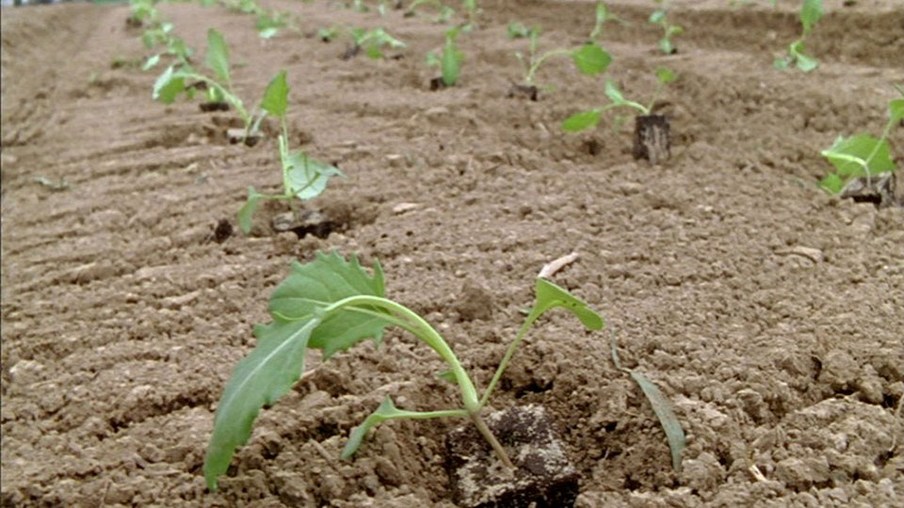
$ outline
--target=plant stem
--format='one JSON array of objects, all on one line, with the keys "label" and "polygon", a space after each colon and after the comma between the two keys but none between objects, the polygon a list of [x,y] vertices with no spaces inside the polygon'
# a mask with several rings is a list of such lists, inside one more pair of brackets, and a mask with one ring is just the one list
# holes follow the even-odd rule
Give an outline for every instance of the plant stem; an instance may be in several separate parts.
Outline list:
[{"label": "plant stem", "polygon": [[480,408],[484,407],[498,382],[501,378],[507,366],[518,347],[523,340],[534,321],[539,318],[542,313],[535,309],[532,310],[521,327],[515,339],[509,346],[492,379],[480,400]]},{"label": "plant stem", "polygon": [[532,85],[533,83],[534,76],[538,70],[540,65],[546,60],[554,56],[559,56],[570,55],[573,51],[561,49],[549,51],[543,54],[537,59],[530,58],[533,62],[528,71],[528,73],[525,79],[526,84]]},{"label": "plant stem", "polygon": [[483,437],[491,446],[503,465],[511,470],[516,468],[515,467],[504,448],[483,420],[479,413],[470,413],[471,419]]}]

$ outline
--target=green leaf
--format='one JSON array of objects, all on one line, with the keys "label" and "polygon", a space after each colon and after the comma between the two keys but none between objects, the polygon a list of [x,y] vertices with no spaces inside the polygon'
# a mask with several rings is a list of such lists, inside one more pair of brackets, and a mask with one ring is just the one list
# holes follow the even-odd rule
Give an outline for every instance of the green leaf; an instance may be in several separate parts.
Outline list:
[{"label": "green leaf", "polygon": [[268,28],[259,29],[259,36],[264,39],[270,39],[278,34],[279,28],[277,27],[266,27]]},{"label": "green leaf", "polygon": [[804,35],[807,35],[816,23],[820,20],[823,15],[823,0],[805,0],[800,12],[800,19],[803,26]]},{"label": "green leaf", "polygon": [[840,194],[844,187],[844,180],[836,173],[831,173],[821,180],[819,184],[821,188],[834,195]]},{"label": "green leaf", "polygon": [[351,457],[357,450],[360,446],[364,438],[370,430],[387,420],[401,413],[394,405],[391,399],[388,396],[381,404],[375,412],[370,415],[359,425],[353,429],[345,446],[341,454],[341,458],[345,460]]},{"label": "green leaf", "polygon": [[658,67],[655,72],[657,79],[661,84],[666,85],[671,83],[675,81],[678,77],[676,73],[670,69],[663,67]]},{"label": "green leaf", "polygon": [[[458,81],[460,74],[460,65],[464,55],[457,49],[454,36],[447,35],[441,58],[441,75],[443,82],[446,86],[454,86]],[[454,33],[457,35],[457,31]]]},{"label": "green leaf", "polygon": [[260,107],[269,114],[280,119],[284,118],[287,110],[289,89],[286,78],[287,74],[283,69],[277,76],[273,78],[266,88]]},{"label": "green leaf", "polygon": [[[361,295],[384,297],[383,273],[379,263],[374,263],[374,275],[370,278],[354,257],[349,262],[336,253],[318,253],[314,261],[304,264],[294,262],[291,274],[274,290],[270,300],[269,311],[277,320],[304,321],[313,318],[325,307],[346,298]],[[350,347],[369,337],[378,343],[382,339],[383,329],[388,323],[380,317],[384,312],[377,310],[370,314],[353,309],[344,308],[328,315],[312,334],[308,347],[322,349],[325,358]]]},{"label": "green leaf", "polygon": [[818,60],[809,56],[804,53],[804,44],[803,40],[797,40],[789,46],[789,52],[798,69],[804,72],[809,72],[816,69],[818,66]]},{"label": "green leaf", "polygon": [[601,118],[601,111],[597,109],[580,112],[570,116],[562,122],[562,129],[568,132],[577,132],[594,127],[598,124]]},{"label": "green leaf", "polygon": [[536,301],[531,313],[539,315],[553,308],[562,308],[568,310],[578,318],[588,330],[599,330],[603,328],[604,322],[601,316],[590,308],[586,303],[571,294],[565,289],[542,278],[538,278],[535,285]]},{"label": "green leaf", "polygon": [[572,57],[576,66],[583,74],[590,75],[596,75],[600,73],[605,72],[612,61],[612,57],[602,48],[596,44],[592,43],[587,43],[573,53]]},{"label": "green leaf", "polygon": [[236,448],[248,441],[254,421],[263,407],[271,405],[291,389],[292,385],[298,380],[304,368],[305,354],[312,331],[320,324],[320,317],[312,316],[304,321],[277,321],[265,326],[259,325],[253,330],[259,342],[254,350],[238,363],[229,380],[217,407],[213,432],[205,455],[204,472],[208,488],[212,491],[216,490],[218,477],[226,472]]},{"label": "green leaf", "polygon": [[659,42],[659,47],[662,53],[670,55],[675,53],[675,49],[672,43],[669,38],[662,38]]},{"label": "green leaf", "polygon": [[284,161],[285,181],[287,187],[286,192],[295,196],[304,201],[317,197],[324,191],[329,179],[334,176],[342,176],[341,172],[334,166],[312,159],[302,152],[288,153],[288,159]]},{"label": "green leaf", "polygon": [[237,215],[237,222],[241,231],[246,235],[250,232],[252,225],[252,221],[253,215],[259,203],[264,197],[263,195],[258,193],[253,187],[248,187],[248,197],[246,202],[239,211]]},{"label": "green leaf", "polygon": [[893,124],[901,122],[904,118],[904,99],[893,99],[888,103],[890,122]]},{"label": "green leaf", "polygon": [[147,59],[143,65],[141,70],[145,71],[149,70],[156,66],[159,62],[161,58],[161,54],[156,54],[147,58]]},{"label": "green leaf", "polygon": [[185,90],[185,81],[183,76],[176,71],[173,66],[170,66],[158,77],[154,84],[152,96],[154,100],[158,100],[165,104],[169,104],[173,103],[178,95]]},{"label": "green leaf", "polygon": [[666,11],[662,10],[656,10],[649,16],[649,22],[656,24],[661,24],[666,17]]},{"label": "green leaf", "polygon": [[205,63],[215,74],[219,80],[226,84],[227,87],[230,86],[229,55],[228,47],[222,35],[211,27],[208,31],[207,39],[208,41],[208,48]]},{"label": "green leaf", "polygon": [[628,370],[630,375],[640,387],[649,401],[665,432],[671,453],[673,469],[680,473],[682,464],[681,459],[682,453],[686,445],[686,438],[680,423],[669,401],[661,392],[657,386],[644,375],[634,370]]},{"label": "green leaf", "polygon": [[607,78],[605,85],[605,94],[613,103],[621,105],[625,104],[627,102],[619,89],[613,80]]},{"label": "green leaf", "polygon": [[859,134],[846,138],[839,136],[831,147],[821,152],[836,169],[839,176],[844,179],[861,176],[865,176],[867,172],[871,175],[894,171],[896,167],[892,159],[889,145],[886,140],[881,140],[867,134]]}]

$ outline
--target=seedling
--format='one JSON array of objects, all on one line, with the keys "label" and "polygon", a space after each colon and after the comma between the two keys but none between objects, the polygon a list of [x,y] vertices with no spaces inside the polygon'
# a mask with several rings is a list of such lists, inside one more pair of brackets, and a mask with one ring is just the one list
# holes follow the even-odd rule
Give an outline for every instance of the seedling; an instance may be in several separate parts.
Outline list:
[{"label": "seedling", "polygon": [[831,194],[841,194],[853,179],[866,178],[867,188],[871,187],[872,179],[884,173],[891,173],[896,170],[888,140],[891,131],[904,120],[904,86],[894,86],[903,97],[890,100],[888,104],[888,120],[879,139],[867,134],[862,133],[847,137],[839,136],[832,145],[820,153],[834,166],[835,171],[826,176],[820,183],[821,187]]},{"label": "seedling", "polygon": [[606,81],[605,88],[605,93],[611,102],[603,107],[579,112],[567,118],[562,124],[563,131],[572,132],[577,132],[596,127],[606,111],[620,107],[629,107],[641,114],[635,117],[635,134],[633,152],[635,159],[645,158],[655,165],[659,160],[668,158],[670,153],[669,126],[667,119],[663,116],[652,114],[657,99],[665,85],[677,80],[677,75],[669,69],[659,67],[656,71],[657,81],[657,89],[647,106],[636,101],[626,99],[612,79]]},{"label": "seedling", "polygon": [[257,15],[256,28],[261,39],[270,39],[277,35],[280,29],[286,28],[289,24],[288,17],[286,14],[275,11],[265,11],[261,10]]},{"label": "seedling", "polygon": [[447,378],[457,383],[461,396],[461,407],[423,412],[398,409],[389,397],[351,433],[341,455],[343,459],[350,458],[358,449],[369,430],[387,420],[399,419],[468,418],[491,446],[503,465],[513,467],[505,450],[483,421],[481,413],[516,350],[534,323],[549,310],[559,308],[571,311],[588,330],[601,330],[604,325],[603,319],[583,302],[555,284],[542,279],[536,281],[536,300],[515,338],[507,350],[486,390],[480,395],[476,386],[447,342],[432,326],[411,309],[384,296],[383,272],[378,262],[374,263],[371,277],[354,258],[348,261],[336,253],[318,253],[314,261],[305,264],[293,263],[292,272],[273,292],[268,306],[272,321],[266,325],[257,325],[254,330],[258,343],[254,350],[237,364],[218,404],[213,431],[205,458],[204,471],[209,490],[216,490],[218,477],[226,471],[236,449],[249,439],[254,421],[262,407],[270,406],[290,390],[304,370],[307,348],[321,349],[324,360],[369,338],[380,344],[386,327],[393,325],[409,332],[436,352],[448,368]]},{"label": "seedling", "polygon": [[654,0],[659,7],[649,16],[649,22],[657,25],[661,27],[663,31],[663,37],[658,41],[659,49],[665,54],[671,55],[677,52],[677,48],[672,41],[672,37],[682,34],[685,30],[679,25],[672,25],[668,18],[668,7],[667,0]]},{"label": "seedling", "polygon": [[130,9],[131,13],[126,22],[130,27],[152,26],[158,24],[160,19],[159,12],[156,8],[156,0],[130,0]]},{"label": "seedling", "polygon": [[507,26],[507,34],[510,39],[529,38],[536,32],[539,30],[535,27],[528,27],[520,22],[514,21],[516,22],[510,22]]},{"label": "seedling", "polygon": [[555,49],[538,54],[538,44],[540,32],[538,28],[531,28],[529,35],[529,50],[526,56],[520,52],[514,53],[524,69],[523,85],[530,87],[535,85],[534,81],[537,72],[542,64],[552,58],[559,57],[570,57],[579,71],[584,74],[592,76],[605,72],[613,58],[601,47],[595,43],[589,42],[577,48],[571,49]]},{"label": "seedling", "polygon": [[246,136],[255,132],[258,124],[245,108],[243,102],[232,90],[228,47],[222,35],[214,29],[210,29],[207,36],[208,44],[205,64],[208,69],[212,70],[216,77],[209,77],[194,70],[189,65],[171,65],[159,76],[154,85],[153,98],[167,104],[173,103],[179,95],[184,93],[192,97],[196,89],[202,89],[206,91],[206,97],[209,104],[225,103],[234,108],[245,124]]},{"label": "seedling", "polygon": [[353,45],[343,54],[343,59],[348,59],[352,58],[362,51],[369,57],[375,59],[382,59],[385,55],[383,51],[386,47],[397,49],[407,47],[404,42],[392,36],[382,28],[368,30],[361,28],[353,28],[348,31],[353,40]]},{"label": "seedling", "polygon": [[414,0],[405,11],[404,16],[407,17],[412,17],[416,14],[416,10],[421,7],[432,7],[438,12],[433,22],[440,24],[448,23],[451,18],[455,15],[455,10],[452,8],[444,4],[439,0]]},{"label": "seedling", "polygon": [[[161,27],[166,29],[161,31],[162,35],[157,39],[158,35],[152,35],[153,41],[145,40],[146,46],[150,49],[159,42],[165,46],[165,50],[157,53],[147,58],[142,66],[142,70],[146,71],[155,67],[161,60],[165,56],[172,56],[175,60],[175,65],[180,66],[189,66],[193,51],[184,40],[179,37],[172,34],[172,24],[168,23],[164,23]],[[147,36],[148,32],[144,34]]]},{"label": "seedling", "polygon": [[328,43],[338,36],[339,32],[338,28],[334,27],[319,28],[317,32],[317,37],[323,42]]},{"label": "seedling", "polygon": [[787,53],[784,57],[777,58],[774,62],[775,68],[782,70],[790,68],[793,65],[803,72],[809,72],[815,70],[818,66],[818,60],[805,54],[804,42],[811,32],[816,23],[820,20],[823,15],[823,4],[822,0],[804,0],[799,16],[802,26],[802,33],[800,37],[789,45]]},{"label": "seedling", "polygon": [[603,1],[599,1],[596,6],[595,13],[595,24],[590,36],[590,40],[593,41],[597,40],[602,34],[604,24],[611,20],[625,25],[625,21],[611,13],[607,5]]},{"label": "seedling", "polygon": [[[254,187],[249,187],[247,201],[238,213],[237,220],[240,229],[246,234],[250,232],[252,225],[252,217],[261,200],[291,200],[295,198],[304,201],[312,199],[320,195],[325,190],[328,180],[333,176],[342,174],[337,168],[309,157],[302,151],[290,152],[288,144],[287,110],[289,89],[286,78],[286,72],[282,71],[271,81],[266,90],[260,107],[263,112],[279,119],[281,130],[278,141],[283,180],[283,193],[274,195],[262,194],[256,191]],[[261,114],[258,123],[264,118]]]},{"label": "seedling", "polygon": [[458,49],[456,41],[463,27],[455,27],[445,32],[445,43],[440,56],[433,52],[428,53],[426,62],[429,67],[439,67],[441,71],[441,77],[431,80],[431,89],[435,90],[440,88],[453,86],[457,83],[460,76],[461,65],[464,59],[464,54]]}]

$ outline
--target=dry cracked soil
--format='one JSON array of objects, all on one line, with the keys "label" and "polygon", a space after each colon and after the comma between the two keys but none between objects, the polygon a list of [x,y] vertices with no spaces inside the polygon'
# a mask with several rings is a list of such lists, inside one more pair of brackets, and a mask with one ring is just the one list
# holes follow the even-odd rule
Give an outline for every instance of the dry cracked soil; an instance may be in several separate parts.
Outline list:
[{"label": "dry cracked soil", "polygon": [[[904,209],[829,197],[816,184],[831,166],[818,154],[840,134],[881,131],[894,83],[904,83],[904,6],[897,0],[831,1],[806,46],[821,64],[813,73],[774,70],[772,62],[799,33],[795,2],[673,1],[669,19],[686,27],[672,56],[657,52],[658,29],[646,22],[652,1],[614,0],[608,5],[625,23],[607,24],[600,40],[615,59],[605,75],[641,101],[655,94],[654,68],[666,65],[680,75],[656,105],[672,122],[672,157],[656,166],[631,158],[632,131],[612,114],[590,133],[565,134],[559,123],[580,109],[604,105],[603,79],[580,76],[567,59],[552,60],[539,71],[539,102],[506,96],[522,69],[513,54],[527,44],[506,34],[509,21],[542,26],[541,48],[571,47],[585,40],[593,25],[592,1],[483,1],[476,28],[458,40],[465,57],[458,86],[431,92],[425,54],[442,46],[444,29],[429,9],[407,18],[398,10],[357,12],[338,2],[260,1],[291,15],[295,26],[266,41],[257,36],[252,15],[187,3],[159,4],[163,16],[200,56],[208,27],[223,32],[233,51],[235,91],[251,105],[280,68],[289,75],[291,143],[344,171],[316,200],[298,206],[330,217],[316,235],[273,231],[270,220],[292,209],[288,203],[269,204],[257,214],[251,235],[230,232],[249,185],[278,193],[281,178],[273,135],[251,148],[227,143],[222,131],[236,120],[230,112],[202,113],[195,102],[155,103],[150,94],[158,71],[142,72],[141,30],[127,27],[128,6],[77,4],[2,9],[2,506],[305,506],[364,507],[453,506],[443,439],[460,421],[395,421],[377,428],[351,462],[338,459],[349,431],[390,394],[401,408],[427,410],[455,405],[456,390],[435,376],[443,367],[430,348],[393,329],[379,348],[368,342],[323,362],[313,356],[305,379],[258,419],[251,441],[238,451],[217,493],[208,492],[200,471],[218,399],[235,363],[254,347],[253,324],[267,322],[267,297],[295,259],[310,260],[318,250],[335,250],[385,267],[388,296],[413,308],[444,333],[480,386],[485,386],[533,298],[533,281],[543,264],[574,251],[580,257],[551,277],[606,316],[605,332],[586,332],[565,312],[544,317],[515,357],[491,406],[543,404],[580,476],[577,507],[718,506],[903,506],[904,497]],[[616,339],[623,363],[654,380],[673,403],[688,440],[680,473],[673,470],[664,433],[640,388],[610,361],[610,340]],[[341,59],[349,38],[323,43],[315,32],[328,26],[382,27],[408,44],[380,59]],[[900,126],[889,137],[901,167],[904,142]]]}]

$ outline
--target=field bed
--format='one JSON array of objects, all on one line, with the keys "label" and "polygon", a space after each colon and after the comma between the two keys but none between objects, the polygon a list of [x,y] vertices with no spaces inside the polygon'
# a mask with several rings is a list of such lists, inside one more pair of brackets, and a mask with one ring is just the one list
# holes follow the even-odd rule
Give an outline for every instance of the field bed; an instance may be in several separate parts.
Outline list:
[{"label": "field bed", "polygon": [[[622,0],[608,4],[628,25],[607,25],[601,42],[615,59],[605,75],[642,100],[654,94],[654,68],[667,65],[680,77],[662,93],[662,111],[672,120],[672,158],[656,166],[631,158],[631,130],[607,120],[590,133],[565,134],[559,123],[576,111],[604,104],[603,79],[580,76],[567,59],[553,60],[537,74],[543,88],[538,102],[506,97],[522,70],[513,54],[527,45],[505,35],[510,20],[543,26],[542,48],[579,45],[593,26],[593,1],[485,1],[479,28],[458,40],[465,57],[460,85],[430,92],[425,53],[442,48],[444,28],[426,15],[361,13],[321,0],[260,2],[296,16],[299,29],[261,40],[250,17],[218,7],[161,3],[160,10],[192,48],[202,55],[208,27],[220,30],[231,45],[235,91],[252,104],[280,68],[289,71],[292,142],[345,172],[310,204],[333,218],[324,238],[272,232],[269,223],[290,205],[270,203],[257,213],[251,235],[216,236],[218,222],[234,222],[249,185],[277,193],[281,179],[273,136],[251,148],[227,143],[221,132],[231,113],[201,113],[195,101],[165,106],[150,100],[156,74],[128,64],[147,56],[124,6],[66,5],[2,10],[2,506],[299,506],[372,507],[452,506],[443,439],[460,421],[394,422],[379,427],[351,462],[338,459],[349,432],[390,395],[405,409],[430,410],[455,404],[455,388],[434,376],[443,367],[429,348],[394,329],[379,349],[369,342],[323,363],[312,357],[306,379],[259,418],[251,441],[237,453],[218,493],[207,492],[201,470],[217,402],[234,364],[254,347],[252,325],[268,321],[265,302],[294,259],[311,260],[318,249],[358,255],[366,266],[378,259],[386,272],[388,296],[413,308],[444,333],[478,384],[485,387],[532,300],[534,278],[545,263],[574,251],[581,257],[552,277],[605,315],[608,329],[590,334],[563,312],[544,318],[515,357],[491,406],[545,405],[581,477],[577,506],[902,506],[904,497],[904,209],[831,198],[816,185],[831,167],[819,154],[839,135],[882,130],[893,83],[904,83],[904,9],[898,0],[862,0],[850,7],[831,4],[806,46],[821,62],[815,73],[777,71],[771,63],[800,32],[794,5],[772,9],[765,0],[734,8],[726,0],[676,1],[669,17],[686,28],[674,56],[657,52],[658,29],[645,22],[653,2]],[[673,472],[664,433],[639,387],[611,363],[609,344],[615,337],[624,363],[652,378],[672,401],[688,437],[681,473]],[[313,35],[320,27],[342,25],[384,28],[407,43],[397,59],[341,58],[346,41],[323,42]],[[896,128],[889,139],[902,167],[904,130]]]}]

